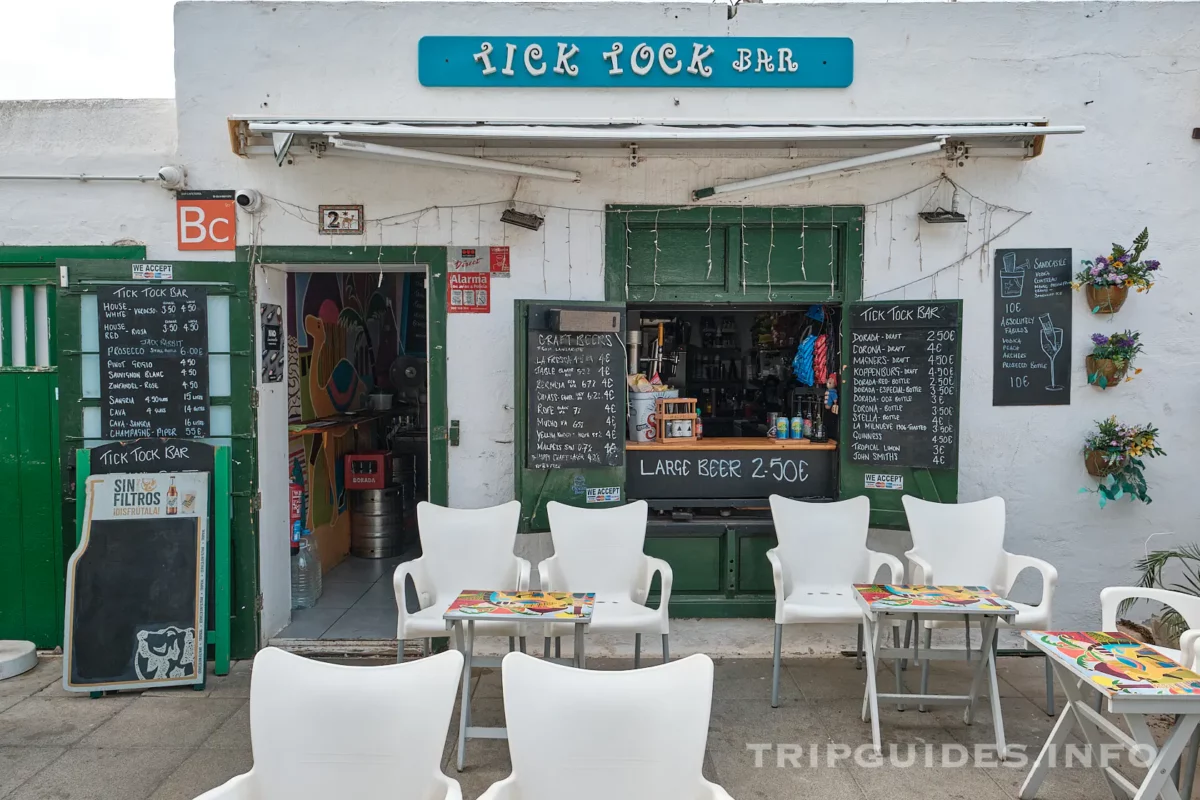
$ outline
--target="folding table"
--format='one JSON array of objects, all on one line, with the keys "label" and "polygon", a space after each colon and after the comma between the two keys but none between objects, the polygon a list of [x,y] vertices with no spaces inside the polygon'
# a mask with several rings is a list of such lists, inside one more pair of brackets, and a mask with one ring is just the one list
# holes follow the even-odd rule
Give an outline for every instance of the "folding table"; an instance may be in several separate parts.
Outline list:
[{"label": "folding table", "polygon": [[[877,753],[882,754],[879,720],[879,701],[916,701],[923,705],[965,705],[964,724],[972,724],[975,704],[986,676],[998,756],[1003,761],[1007,754],[994,658],[994,649],[998,620],[1014,618],[1018,611],[984,586],[882,585],[854,584],[855,597],[863,611],[866,633],[864,637],[867,678],[861,718],[871,723],[873,743]],[[908,694],[904,692],[899,659],[908,658],[918,664],[922,658],[930,660],[972,659],[970,633],[972,620],[979,621],[981,629],[981,648],[973,654],[976,662],[969,693],[965,695]],[[963,649],[941,647],[920,649],[918,631],[925,620],[946,624],[960,617],[964,623],[965,645]],[[885,647],[884,632],[892,627],[890,618],[896,616],[913,620],[913,648]],[[876,685],[877,661],[885,658],[896,659],[896,693],[880,693]]]},{"label": "folding table", "polygon": [[[1073,727],[1078,727],[1095,759],[1104,752],[1101,748],[1114,743],[1132,756],[1149,760],[1147,774],[1138,787],[1112,767],[1098,762],[1114,798],[1180,800],[1179,792],[1169,778],[1200,719],[1200,676],[1146,645],[1121,633],[1087,632],[1026,631],[1024,637],[1047,656],[1068,699],[1018,795],[1025,800],[1035,797],[1050,768],[1064,761],[1063,747]],[[1161,748],[1156,745],[1146,722],[1150,715],[1176,715],[1176,720]],[[1126,733],[1089,704],[1085,686],[1097,691],[1107,700],[1109,713],[1123,715],[1130,733]]]},{"label": "folding table", "polygon": [[584,666],[584,634],[593,612],[595,593],[580,593],[524,591],[464,590],[442,616],[453,627],[457,646],[464,656],[462,694],[457,761],[457,771],[464,769],[466,741],[473,738],[507,739],[507,730],[503,727],[470,726],[470,683],[472,667],[500,667],[502,657],[477,657],[473,655],[474,627],[477,622],[535,623],[558,622],[572,622],[575,626],[575,643],[574,664],[580,668]]}]

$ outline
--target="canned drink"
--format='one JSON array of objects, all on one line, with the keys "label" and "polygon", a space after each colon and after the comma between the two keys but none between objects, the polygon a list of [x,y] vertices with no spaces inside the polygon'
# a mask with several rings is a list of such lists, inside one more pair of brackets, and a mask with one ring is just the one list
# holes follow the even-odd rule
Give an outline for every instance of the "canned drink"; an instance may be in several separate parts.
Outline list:
[{"label": "canned drink", "polygon": [[805,438],[804,421],[801,417],[794,417],[791,421],[791,429],[790,437],[794,439],[800,439]]},{"label": "canned drink", "polygon": [[788,417],[780,415],[777,419],[776,428],[776,439],[788,439],[789,437],[790,421]]},{"label": "canned drink", "polygon": [[767,434],[768,438],[777,438],[777,423],[779,415],[777,412],[770,412],[768,414],[767,425],[768,423]]}]

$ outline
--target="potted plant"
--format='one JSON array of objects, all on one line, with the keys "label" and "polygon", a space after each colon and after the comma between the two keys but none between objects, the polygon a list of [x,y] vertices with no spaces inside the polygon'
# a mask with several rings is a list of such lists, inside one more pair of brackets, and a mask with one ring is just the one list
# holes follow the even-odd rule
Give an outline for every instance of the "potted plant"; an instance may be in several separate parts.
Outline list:
[{"label": "potted plant", "polygon": [[1110,256],[1098,256],[1094,261],[1082,260],[1084,267],[1075,277],[1072,285],[1077,289],[1084,288],[1089,307],[1093,313],[1115,313],[1125,303],[1130,286],[1140,293],[1148,290],[1153,285],[1153,273],[1159,269],[1160,263],[1152,258],[1144,261],[1140,257],[1149,243],[1147,227],[1136,237],[1129,251],[1114,242]]},{"label": "potted plant", "polygon": [[[1127,330],[1122,332],[1107,335],[1096,333],[1092,335],[1093,351],[1085,358],[1088,382],[1102,389],[1118,384],[1123,380],[1132,380],[1132,376],[1126,376],[1133,358],[1141,352],[1140,332]],[[1140,373],[1141,369],[1134,368],[1134,375]]]},{"label": "potted plant", "polygon": [[[1138,587],[1164,589],[1194,596],[1200,595],[1200,545],[1188,543],[1178,547],[1151,551],[1135,564],[1139,573]],[[1150,621],[1153,641],[1147,642],[1170,647],[1178,647],[1179,636],[1189,627],[1186,620],[1175,609],[1165,605]],[[1169,582],[1164,575],[1164,570],[1175,561],[1172,573],[1181,578],[1176,582]],[[1121,604],[1120,613],[1124,614],[1135,601],[1129,600]]]},{"label": "potted plant", "polygon": [[1086,470],[1091,475],[1102,479],[1096,490],[1082,488],[1081,493],[1093,491],[1098,492],[1101,509],[1110,501],[1128,496],[1131,501],[1135,499],[1150,503],[1143,471],[1145,465],[1141,458],[1150,458],[1166,454],[1157,444],[1158,430],[1150,425],[1123,425],[1114,416],[1097,423],[1097,428],[1086,438],[1083,449]]}]

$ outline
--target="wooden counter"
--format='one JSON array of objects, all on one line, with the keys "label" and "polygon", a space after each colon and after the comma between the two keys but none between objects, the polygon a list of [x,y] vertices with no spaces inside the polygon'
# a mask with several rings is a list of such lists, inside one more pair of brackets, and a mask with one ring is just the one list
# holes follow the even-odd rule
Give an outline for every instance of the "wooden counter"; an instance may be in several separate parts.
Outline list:
[{"label": "wooden counter", "polygon": [[759,451],[837,450],[837,442],[831,439],[820,443],[813,442],[807,439],[778,439],[766,437],[713,437],[697,440],[672,440],[648,442],[626,442],[626,450],[667,451]]}]

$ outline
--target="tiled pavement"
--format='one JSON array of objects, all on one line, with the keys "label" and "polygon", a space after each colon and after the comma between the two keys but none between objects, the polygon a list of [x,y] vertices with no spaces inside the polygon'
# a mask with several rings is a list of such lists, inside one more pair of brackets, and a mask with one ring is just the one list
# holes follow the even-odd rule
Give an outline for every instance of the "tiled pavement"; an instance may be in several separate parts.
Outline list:
[{"label": "tiled pavement", "polygon": [[[705,772],[738,800],[803,797],[862,800],[996,800],[1014,798],[1028,767],[987,766],[987,759],[960,768],[942,765],[940,745],[987,743],[991,735],[990,713],[984,705],[975,726],[963,726],[959,710],[940,709],[927,714],[884,708],[881,715],[885,743],[918,746],[916,762],[910,767],[858,765],[851,759],[827,767],[824,758],[833,743],[856,747],[870,742],[870,728],[858,718],[865,672],[855,670],[851,659],[811,659],[785,661],[780,709],[769,708],[771,662],[764,659],[718,660]],[[249,732],[250,662],[237,662],[228,676],[211,679],[204,692],[175,688],[94,699],[61,689],[61,660],[45,657],[34,671],[0,683],[0,797],[4,800],[127,800],[191,798],[249,768],[252,762]],[[1040,659],[1001,659],[1003,710],[1010,744],[1024,745],[1030,762],[1053,723],[1042,711],[1044,684]],[[506,742],[490,740],[470,741],[466,771],[457,774],[453,768],[458,716],[454,716],[446,742],[444,769],[461,782],[465,799],[471,800],[510,771]],[[1102,778],[1093,770],[1053,771],[1038,797],[1048,800],[1093,800],[1109,796]],[[498,670],[477,674],[473,715],[478,725],[501,722],[503,711]],[[934,687],[940,691],[966,690],[966,667],[944,662],[935,666]],[[780,767],[779,745],[801,745],[801,757]],[[628,661],[589,659],[588,668],[629,668]],[[749,744],[771,744],[759,768]],[[809,746],[824,746],[817,768],[809,765]],[[923,745],[934,745],[933,766],[926,764]],[[885,672],[881,679],[891,686],[892,676]]]}]

